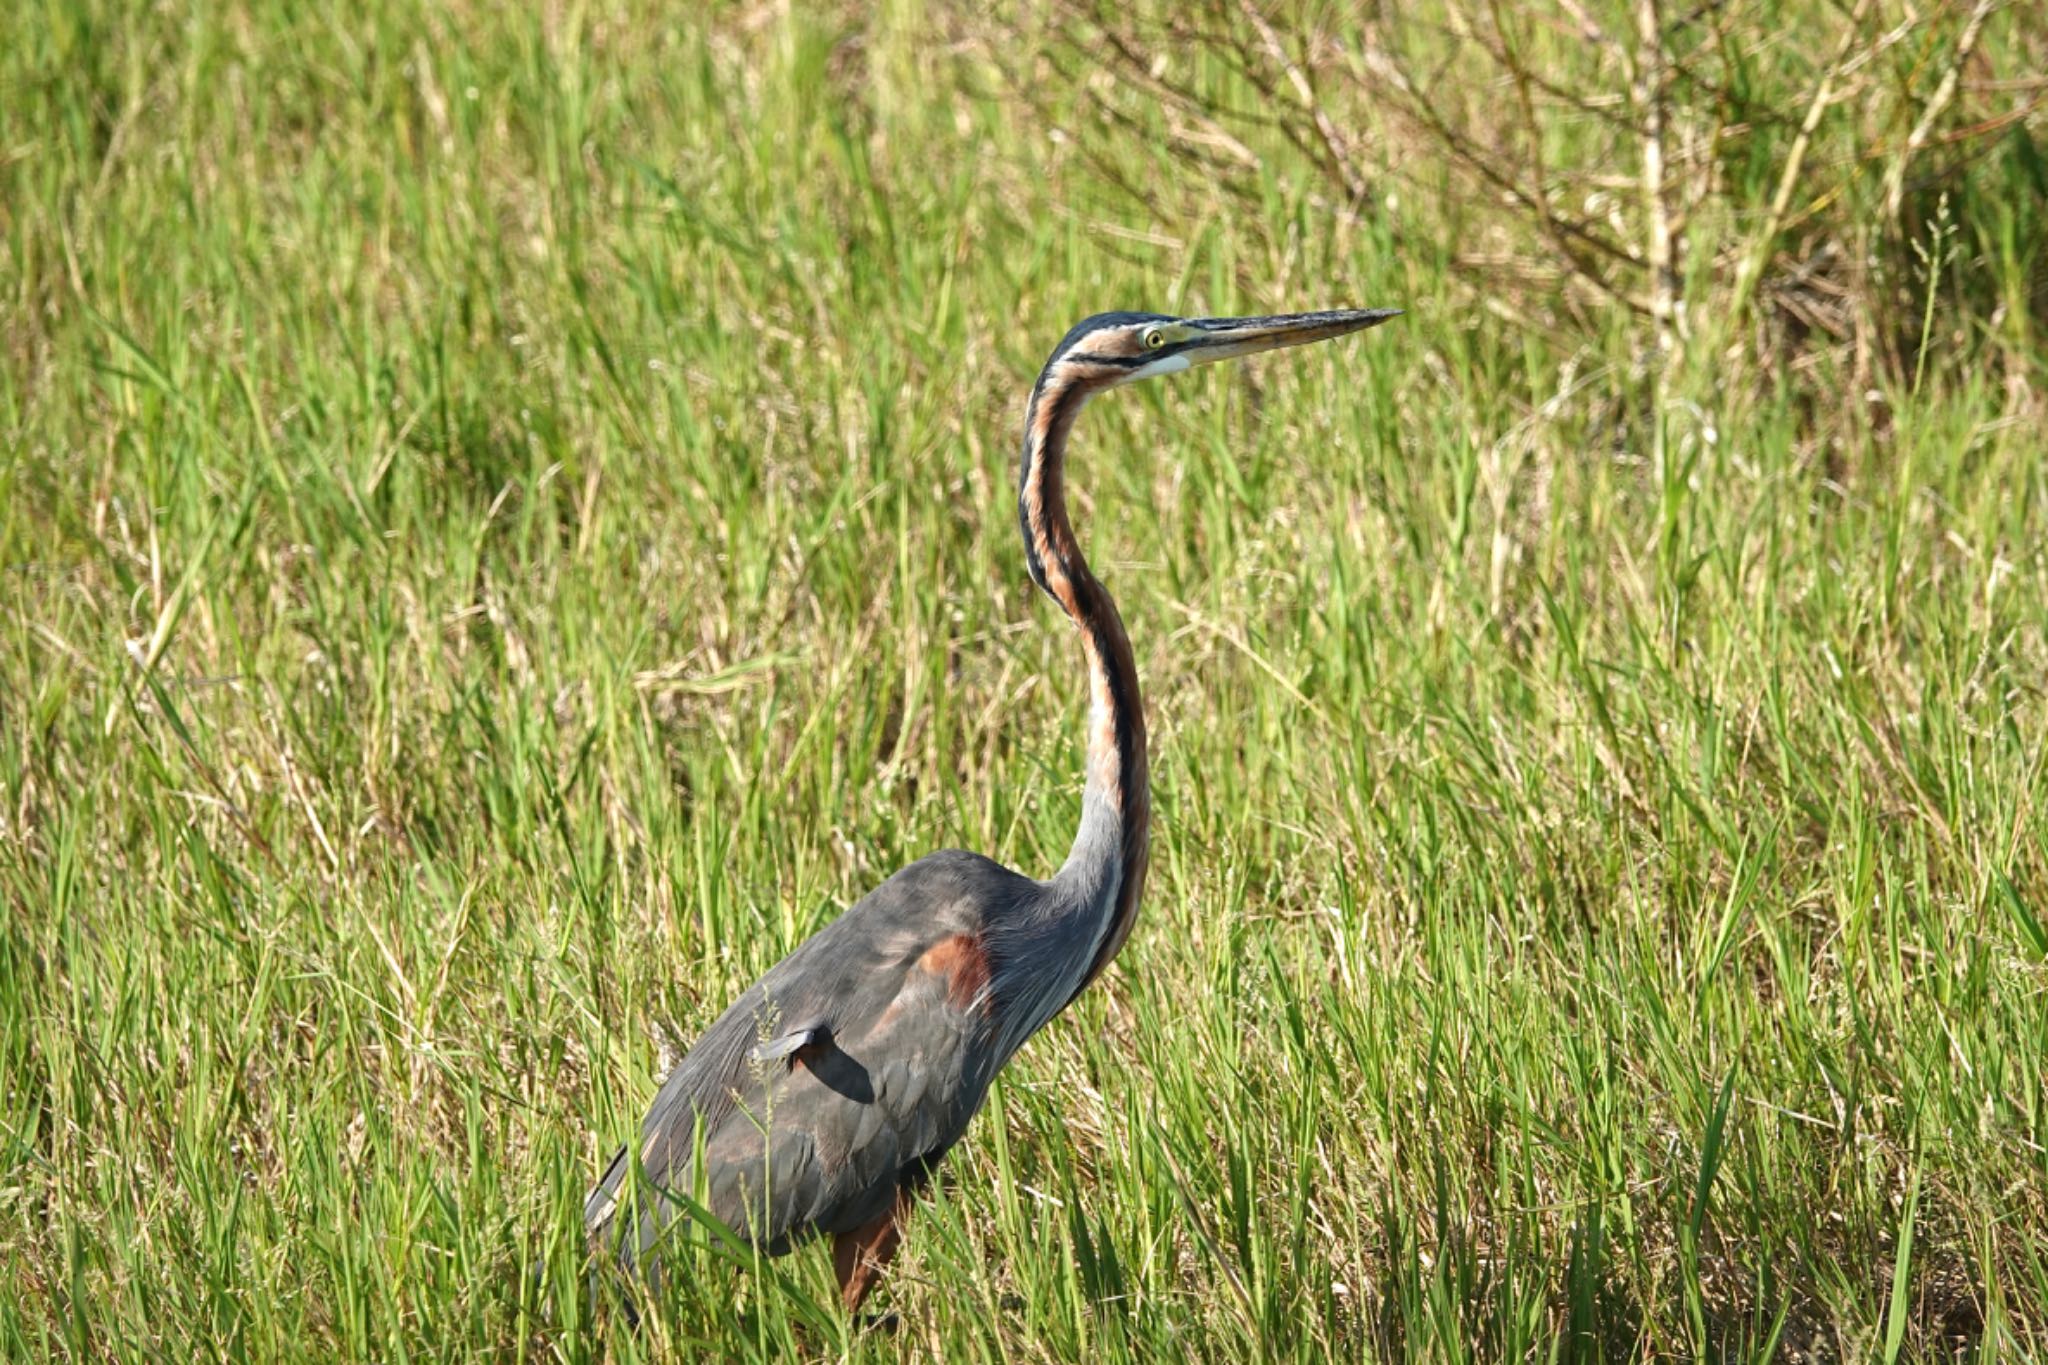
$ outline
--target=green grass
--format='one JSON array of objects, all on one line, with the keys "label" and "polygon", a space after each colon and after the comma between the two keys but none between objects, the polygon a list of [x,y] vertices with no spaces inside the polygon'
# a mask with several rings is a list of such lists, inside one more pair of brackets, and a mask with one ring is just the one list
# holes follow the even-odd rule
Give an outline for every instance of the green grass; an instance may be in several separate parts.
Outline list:
[{"label": "green grass", "polygon": [[[1704,346],[1653,390],[1628,319],[1519,326],[1480,306],[1422,201],[1352,220],[1277,154],[1214,201],[1147,126],[1088,122],[1077,91],[1049,79],[1022,100],[973,23],[897,0],[861,28],[805,4],[718,12],[619,0],[584,6],[134,4],[23,0],[0,27],[0,1356],[24,1359],[835,1358],[1213,1360],[2039,1357],[2048,1345],[2048,500],[2037,367],[1977,364],[1971,321],[1938,311],[1928,373],[1869,396],[1830,350],[1764,378]],[[1024,575],[1011,502],[1023,390],[1070,321],[1107,306],[1219,312],[1398,304],[1411,315],[1359,339],[1146,386],[1093,406],[1075,443],[1081,533],[1128,620],[1149,700],[1159,825],[1145,915],[1115,971],[1020,1055],[915,1220],[880,1306],[902,1317],[894,1336],[849,1331],[820,1250],[745,1272],[701,1254],[636,1332],[581,1296],[580,1196],[674,1054],[745,983],[904,861],[955,844],[1043,873],[1062,857],[1078,810],[1082,741],[1075,644]],[[1116,193],[1083,150],[1159,187],[1153,207]],[[2004,312],[1983,334],[2032,346],[2026,320]],[[1046,101],[1074,115],[1059,139],[1025,111]]]}]

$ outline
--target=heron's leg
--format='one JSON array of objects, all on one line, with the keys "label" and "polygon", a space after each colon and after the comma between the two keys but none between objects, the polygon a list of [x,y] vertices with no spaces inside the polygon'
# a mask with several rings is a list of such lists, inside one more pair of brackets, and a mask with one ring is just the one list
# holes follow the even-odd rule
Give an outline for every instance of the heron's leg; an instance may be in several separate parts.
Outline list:
[{"label": "heron's leg", "polygon": [[848,1312],[856,1312],[872,1288],[881,1271],[892,1259],[900,1242],[902,1224],[907,1216],[912,1199],[908,1189],[899,1188],[889,1209],[863,1227],[836,1235],[834,1241],[834,1262],[843,1302]]}]

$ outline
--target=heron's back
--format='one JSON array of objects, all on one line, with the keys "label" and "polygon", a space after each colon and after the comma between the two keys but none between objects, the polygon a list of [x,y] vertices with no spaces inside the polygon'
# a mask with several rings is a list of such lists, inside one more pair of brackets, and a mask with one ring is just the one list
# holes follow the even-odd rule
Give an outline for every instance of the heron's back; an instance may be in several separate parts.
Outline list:
[{"label": "heron's back", "polygon": [[716,1020],[671,1072],[644,1122],[637,1150],[621,1149],[585,1204],[586,1227],[594,1233],[607,1225],[631,1189],[640,1189],[640,1212],[618,1246],[629,1259],[644,1254],[686,1197],[776,1256],[811,1236],[852,1231],[883,1215],[902,1187],[919,1185],[977,1112],[1001,1058],[996,1049],[1002,926],[1044,895],[1044,887],[979,855],[950,849],[904,868],[773,967]]}]

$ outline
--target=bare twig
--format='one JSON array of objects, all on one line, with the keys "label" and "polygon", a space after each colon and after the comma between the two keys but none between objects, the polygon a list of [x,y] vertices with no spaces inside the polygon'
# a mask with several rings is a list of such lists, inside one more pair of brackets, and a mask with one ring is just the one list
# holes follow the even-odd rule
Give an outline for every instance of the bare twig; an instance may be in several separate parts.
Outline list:
[{"label": "bare twig", "polygon": [[1648,272],[1648,302],[1655,325],[1659,354],[1668,366],[1683,337],[1678,305],[1679,282],[1674,260],[1674,231],[1668,196],[1665,147],[1667,100],[1665,39],[1657,0],[1638,0],[1635,9],[1638,42],[1632,91],[1640,124],[1642,184],[1645,217],[1644,250]]},{"label": "bare twig", "polygon": [[1909,135],[1903,148],[1888,169],[1885,184],[1885,212],[1887,218],[1896,219],[1902,207],[1906,171],[1910,162],[1925,144],[1936,123],[1952,101],[1958,89],[1962,72],[1968,63],[1986,20],[1996,5],[1996,0],[1978,0],[1965,25],[1950,63],[1941,81]]},{"label": "bare twig", "polygon": [[1626,251],[1583,225],[1563,218],[1548,208],[1543,200],[1501,169],[1461,132],[1453,128],[1417,89],[1407,72],[1384,51],[1376,49],[1367,54],[1367,60],[1387,85],[1405,98],[1404,111],[1424,126],[1459,162],[1517,204],[1530,211],[1557,254],[1568,264],[1574,275],[1614,301],[1622,303],[1638,313],[1648,313],[1648,304],[1641,298],[1616,285],[1582,248],[1588,247],[1628,268],[1640,265]]},{"label": "bare twig", "polygon": [[1349,202],[1355,209],[1369,206],[1372,201],[1370,187],[1354,165],[1334,124],[1323,107],[1307,75],[1288,53],[1270,24],[1248,0],[1241,0],[1241,11],[1257,33],[1271,58],[1285,73],[1311,118],[1324,150],[1327,167],[1343,184]]},{"label": "bare twig", "polygon": [[1834,85],[1851,66],[1851,55],[1873,0],[1858,0],[1840,42],[1808,104],[1806,115],[1790,150],[1762,228],[1753,239],[1739,270],[1730,305],[1725,311],[1731,326],[1744,315],[1770,255],[1814,134],[1832,98]]}]

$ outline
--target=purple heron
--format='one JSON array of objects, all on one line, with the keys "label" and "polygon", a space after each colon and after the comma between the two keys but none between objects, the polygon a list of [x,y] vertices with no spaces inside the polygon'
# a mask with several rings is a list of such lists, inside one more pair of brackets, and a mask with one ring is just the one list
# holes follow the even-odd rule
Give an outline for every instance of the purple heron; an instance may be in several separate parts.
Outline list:
[{"label": "purple heron", "polygon": [[856,1310],[895,1251],[912,1197],[980,1110],[993,1078],[1018,1049],[1108,966],[1131,933],[1147,871],[1149,813],[1145,725],[1132,650],[1110,594],[1086,563],[1068,518],[1064,461],[1070,431],[1087,400],[1111,388],[1237,356],[1342,336],[1389,320],[1398,310],[1341,310],[1282,316],[1187,319],[1133,312],[1103,313],[1075,325],[1049,356],[1026,402],[1018,509],[1026,564],[1034,581],[1078,629],[1091,701],[1080,825],[1065,863],[1047,880],[1035,880],[970,851],[939,851],[901,870],[794,950],[733,1002],[673,1069],[647,1112],[637,1143],[619,1150],[586,1202],[585,1227],[629,1264],[648,1265],[665,1228],[704,1209],[770,1256],[829,1234],[843,1302]]}]

